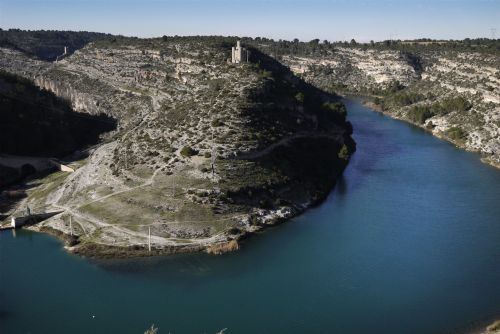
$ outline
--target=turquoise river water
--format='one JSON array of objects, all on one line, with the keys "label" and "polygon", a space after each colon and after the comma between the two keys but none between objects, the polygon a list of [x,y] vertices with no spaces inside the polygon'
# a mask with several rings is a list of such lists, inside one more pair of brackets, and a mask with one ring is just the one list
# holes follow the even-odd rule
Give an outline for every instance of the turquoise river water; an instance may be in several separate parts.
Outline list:
[{"label": "turquoise river water", "polygon": [[460,150],[418,129],[374,112],[354,99],[346,101],[358,148],[342,178],[323,204],[290,221],[249,239],[240,251],[225,256],[188,255],[96,263],[65,253],[60,242],[46,235],[22,231],[0,233],[0,334],[31,333],[141,333],[153,323],[159,327],[159,333],[215,333],[227,327],[226,333],[332,333],[347,334],[370,333],[398,334],[405,333],[454,333],[474,323],[500,314],[500,171],[481,163],[477,155]]}]

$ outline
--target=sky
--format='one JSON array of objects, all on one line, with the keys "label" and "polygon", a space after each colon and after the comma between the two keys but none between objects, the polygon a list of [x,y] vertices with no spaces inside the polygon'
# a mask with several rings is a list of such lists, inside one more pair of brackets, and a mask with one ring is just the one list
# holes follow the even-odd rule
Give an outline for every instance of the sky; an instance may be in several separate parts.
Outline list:
[{"label": "sky", "polygon": [[354,39],[364,42],[372,40],[428,38],[443,39],[457,39],[483,37],[492,37],[492,28],[497,29],[495,37],[500,39],[500,0],[246,0],[48,0],[0,0],[0,29],[17,28],[28,29],[92,31],[142,37],[155,37],[165,35],[223,35],[255,37],[259,36],[277,39],[298,39],[306,41],[316,38],[333,41]]}]

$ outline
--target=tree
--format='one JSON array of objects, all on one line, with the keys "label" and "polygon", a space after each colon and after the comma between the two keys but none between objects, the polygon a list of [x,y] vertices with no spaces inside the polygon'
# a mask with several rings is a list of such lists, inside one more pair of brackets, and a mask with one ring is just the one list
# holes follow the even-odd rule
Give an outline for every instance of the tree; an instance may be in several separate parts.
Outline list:
[{"label": "tree", "polygon": [[302,92],[298,92],[295,96],[295,98],[298,102],[303,103],[304,101],[304,94]]},{"label": "tree", "polygon": [[189,146],[185,146],[181,149],[180,154],[185,157],[190,157],[194,155],[198,154],[198,151],[194,149]]},{"label": "tree", "polygon": [[350,155],[350,153],[348,148],[344,143],[341,149],[338,153],[338,157],[343,160],[348,160]]},{"label": "tree", "polygon": [[353,39],[355,38],[351,39],[350,44],[352,45],[356,45],[357,43],[355,39]]},{"label": "tree", "polygon": [[434,115],[430,109],[429,106],[425,105],[423,106],[415,106],[411,109],[410,110],[408,115],[410,119],[414,122],[422,124],[424,124],[427,119],[433,117]]}]

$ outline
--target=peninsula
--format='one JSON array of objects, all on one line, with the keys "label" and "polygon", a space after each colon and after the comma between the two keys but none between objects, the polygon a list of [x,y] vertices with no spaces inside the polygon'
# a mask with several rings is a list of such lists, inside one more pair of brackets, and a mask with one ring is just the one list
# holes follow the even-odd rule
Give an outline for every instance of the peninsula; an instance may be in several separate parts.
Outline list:
[{"label": "peninsula", "polygon": [[[55,134],[57,128],[43,126],[48,120],[28,112],[24,118],[10,117],[9,127],[19,129],[27,117],[34,118],[26,132],[11,131],[6,149],[9,154],[24,156],[57,156],[75,172],[60,171],[27,182],[24,188],[27,197],[13,202],[3,214],[9,218],[24,215],[27,207],[33,212],[62,212],[29,228],[53,234],[65,240],[70,251],[87,256],[107,257],[138,256],[181,252],[204,251],[215,254],[237,249],[241,238],[295,215],[326,197],[355,148],[344,106],[337,95],[325,92],[305,82],[273,58],[233,38],[215,37],[170,37],[143,39],[82,33],[67,33],[58,41],[47,32],[4,31],[0,52],[3,104],[30,98],[51,105],[43,111],[48,115],[83,115],[96,126],[82,125],[97,131],[99,124],[115,124],[112,129],[100,127],[100,140],[75,140],[81,137],[78,131]],[[50,134],[55,136],[56,142],[79,142],[75,153],[69,155],[67,144],[33,152],[33,145],[18,145],[19,142],[36,142]],[[14,105],[10,113],[22,113]],[[83,39],[85,43],[72,43]]]}]

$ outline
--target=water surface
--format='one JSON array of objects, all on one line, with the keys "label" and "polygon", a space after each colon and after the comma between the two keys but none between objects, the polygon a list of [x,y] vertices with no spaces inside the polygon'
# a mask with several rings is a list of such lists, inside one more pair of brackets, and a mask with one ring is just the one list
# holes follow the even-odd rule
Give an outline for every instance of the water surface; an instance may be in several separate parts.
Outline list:
[{"label": "water surface", "polygon": [[223,256],[187,255],[97,264],[63,252],[60,242],[48,236],[24,231],[0,233],[0,333],[141,333],[154,322],[159,328],[159,333],[212,333],[228,327],[227,333],[331,333],[348,334],[371,333],[449,333],[482,319],[500,313],[500,171],[481,163],[477,155],[459,150],[421,130],[371,111],[355,100],[347,100],[349,117],[354,126],[358,150],[337,186],[324,204],[291,221],[250,239],[239,252]]}]

